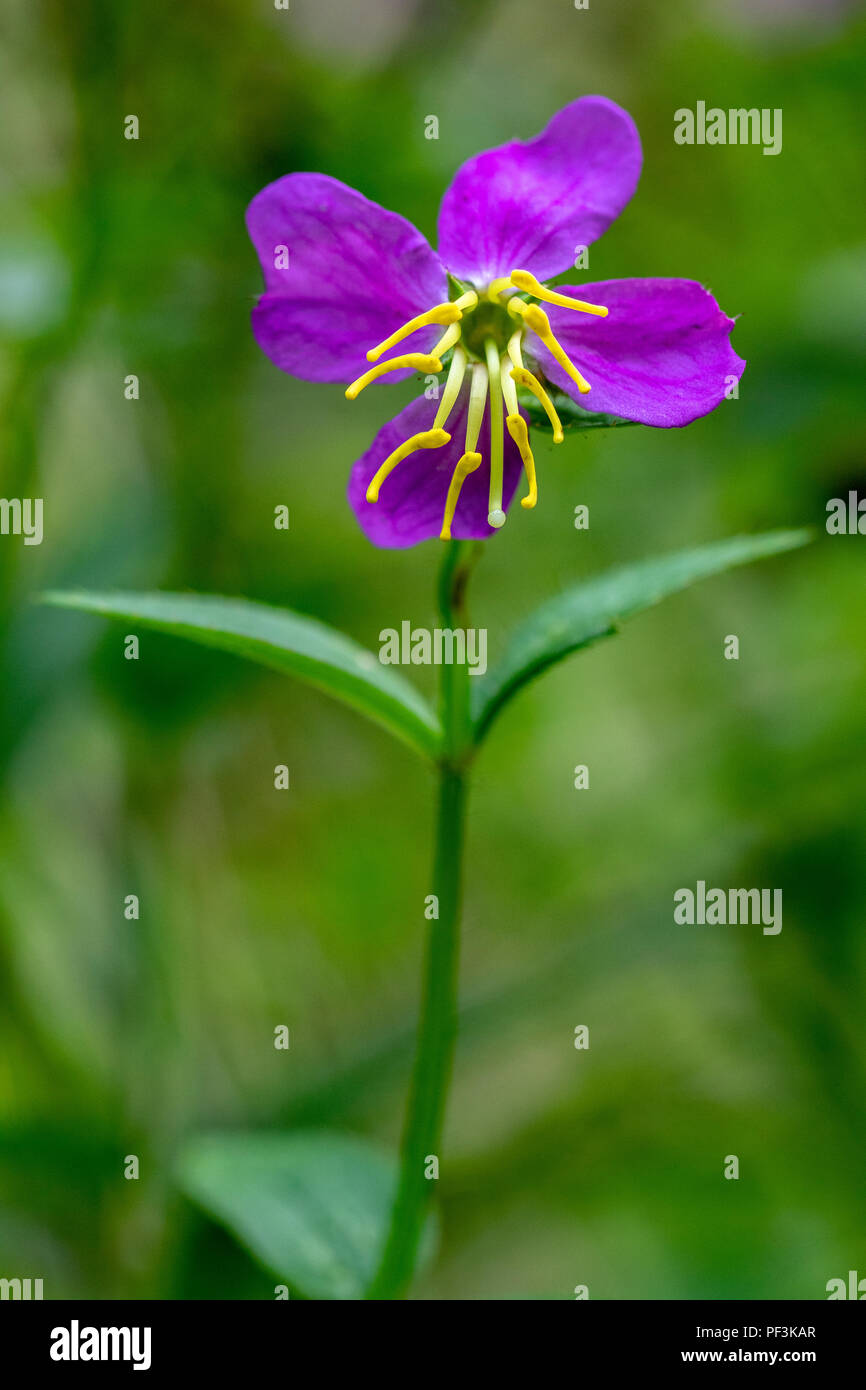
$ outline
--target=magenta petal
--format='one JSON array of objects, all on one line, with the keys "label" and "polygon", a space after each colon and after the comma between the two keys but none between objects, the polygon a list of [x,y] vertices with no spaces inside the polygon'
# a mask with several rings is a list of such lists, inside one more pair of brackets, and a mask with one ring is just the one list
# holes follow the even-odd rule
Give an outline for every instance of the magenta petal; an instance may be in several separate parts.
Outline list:
[{"label": "magenta petal", "polygon": [[[371,201],[352,188],[326,175],[296,172],[261,189],[247,208],[247,227],[263,268],[266,291],[252,312],[253,333],[262,350],[280,369],[307,380],[350,382],[369,367],[364,354],[408,320],[448,297],[446,274],[438,258],[420,232],[405,219]],[[417,332],[396,351],[427,351],[444,331],[434,326]],[[276,266],[288,252],[288,268]],[[409,373],[393,373],[393,381]]]},{"label": "magenta petal", "polygon": [[719,307],[711,292],[690,279],[624,279],[559,288],[561,293],[609,307],[606,319],[546,304],[553,334],[592,388],[587,395],[579,395],[573,382],[533,334],[526,340],[548,378],[589,411],[609,413],[656,428],[682,426],[712,411],[725,397],[726,390],[741,376],[746,363],[732,349],[729,338],[735,323]]},{"label": "magenta petal", "polygon": [[[447,494],[453,472],[465,449],[468,390],[465,385],[446,425],[452,442],[439,448],[419,450],[400,463],[382,485],[377,504],[366,502],[366,489],[379,467],[391,452],[412,435],[431,428],[438,404],[421,397],[412,402],[380,430],[369,449],[353,466],[348,487],[348,499],[367,538],[379,547],[404,548],[440,535]],[[497,533],[487,524],[489,476],[489,401],[477,446],[484,459],[480,467],[465,479],[452,528],[452,539],[486,539]],[[503,509],[508,510],[523,469],[518,450],[506,430],[505,439],[503,485]]]},{"label": "magenta petal", "polygon": [[557,112],[541,135],[526,143],[516,140],[473,157],[459,169],[444,197],[439,214],[439,255],[452,274],[481,286],[516,269],[526,269],[543,281],[575,265],[576,247],[594,242],[623,209],[636,189],[642,162],[640,140],[634,123],[626,111],[604,97],[586,96]]}]

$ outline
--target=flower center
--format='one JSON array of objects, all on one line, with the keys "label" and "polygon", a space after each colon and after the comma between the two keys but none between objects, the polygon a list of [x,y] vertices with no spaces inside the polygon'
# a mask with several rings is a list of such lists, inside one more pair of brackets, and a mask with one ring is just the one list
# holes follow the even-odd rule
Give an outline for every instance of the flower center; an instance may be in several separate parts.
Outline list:
[{"label": "flower center", "polygon": [[[521,297],[521,290],[542,301],[604,317],[608,309],[551,291],[527,271],[516,270],[479,292],[471,289],[414,317],[365,354],[373,366],[346,389],[346,397],[353,401],[368,384],[391,371],[408,368],[435,375],[445,370],[443,358],[452,351],[445,384],[431,428],[409,437],[383,461],[367,488],[367,502],[377,503],[382,483],[401,462],[418,450],[445,446],[452,438],[445,428],[468,371],[470,384],[464,452],[455,467],[448,490],[440,538],[451,538],[451,526],[465,478],[483,463],[477,446],[489,394],[489,456],[490,470],[488,524],[497,529],[503,525],[504,424],[521,457],[527,481],[527,492],[520,504],[533,509],[537,500],[536,474],[526,423],[518,409],[517,384],[534,393],[550,419],[555,444],[563,440],[561,422],[540,380],[523,365],[522,344],[526,331],[533,330],[584,395],[591,387],[570,360],[553,333],[545,311]],[[420,329],[437,325],[446,329],[429,353],[409,352],[381,361],[383,354]]]},{"label": "flower center", "polygon": [[515,324],[503,302],[492,303],[485,295],[480,300],[475,308],[466,311],[461,322],[461,340],[471,358],[484,361],[486,357],[486,342],[492,339],[500,356],[507,350],[507,345],[514,332]]}]

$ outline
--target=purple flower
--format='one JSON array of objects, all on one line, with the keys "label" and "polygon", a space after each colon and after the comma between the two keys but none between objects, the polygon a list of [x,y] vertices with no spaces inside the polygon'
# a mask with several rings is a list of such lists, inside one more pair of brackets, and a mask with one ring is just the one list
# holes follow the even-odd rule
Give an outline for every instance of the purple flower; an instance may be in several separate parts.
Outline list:
[{"label": "purple flower", "polygon": [[600,411],[655,427],[683,426],[715,409],[746,365],[729,344],[732,323],[710,293],[693,280],[631,279],[549,289],[543,282],[563,273],[621,212],[637,186],[642,159],[637,129],[627,112],[603,97],[584,97],[561,110],[538,137],[527,143],[515,141],[473,157],[459,169],[440,206],[438,255],[413,225],[331,177],[309,173],[290,174],[265,187],[248,206],[247,226],[263,267],[266,291],[253,310],[253,330],[260,347],[280,369],[310,381],[347,381],[349,400],[380,376],[447,373],[442,389],[428,390],[387,423],[352,469],[348,497],[367,536],[379,546],[404,547],[432,537],[485,538],[502,526],[522,473],[527,477],[523,507],[536,506],[536,470],[518,389],[536,396],[559,443],[564,435],[546,384]]}]

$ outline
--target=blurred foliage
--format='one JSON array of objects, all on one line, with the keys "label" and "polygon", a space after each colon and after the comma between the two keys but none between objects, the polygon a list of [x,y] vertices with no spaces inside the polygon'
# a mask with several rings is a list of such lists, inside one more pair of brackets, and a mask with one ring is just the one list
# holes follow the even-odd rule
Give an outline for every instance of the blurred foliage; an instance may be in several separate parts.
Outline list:
[{"label": "blurred foliage", "polygon": [[[45,544],[0,543],[0,1275],[44,1277],[47,1297],[273,1297],[273,1277],[174,1191],[171,1166],[183,1140],[209,1129],[338,1127],[388,1143],[399,1135],[416,1010],[431,813],[430,775],[388,737],[302,686],[166,636],[143,634],[139,663],[124,662],[120,627],[30,604],[44,587],[197,589],[290,604],[375,647],[382,627],[431,623],[437,546],[378,553],[364,541],[343,497],[350,464],[412,385],[381,386],[349,407],[340,389],[283,378],[255,349],[247,315],[261,284],[242,214],[261,184],[293,169],[322,169],[403,213],[432,238],[439,197],[456,164],[482,146],[535,133],[565,101],[600,90],[632,111],[644,139],[645,169],[635,200],[591,253],[591,278],[673,274],[701,279],[738,320],[734,346],[749,362],[739,398],[685,431],[593,430],[556,449],[539,442],[540,504],[492,542],[474,580],[474,620],[490,629],[493,660],[517,620],[570,581],[618,563],[735,534],[823,521],[826,499],[866,486],[862,90],[866,37],[862,6],[703,0],[491,3],[294,0],[288,12],[232,0],[180,7],[165,0],[7,0],[0,65],[0,439],[3,495],[45,497]],[[545,678],[497,722],[476,773],[468,863],[462,1030],[440,1184],[443,1251],[417,1292],[431,1298],[567,1297],[582,1282],[595,1298],[823,1297],[826,1280],[863,1265],[864,1032],[863,538],[824,538],[809,550],[707,582]],[[697,881],[783,888],[784,930],[674,927],[672,892]],[[672,112],[696,103],[783,109],[784,151],[675,146]],[[275,763],[292,766],[292,793],[273,792]],[[574,764],[591,766],[591,793],[573,791]],[[722,660],[723,636],[740,635],[740,661]],[[277,1023],[292,1026],[291,1052],[271,1045]],[[124,1155],[141,1157],[140,1181],[123,1180]],[[727,1153],[740,1155],[740,1181],[721,1178]],[[590,1025],[590,1051],[573,1050],[576,1024]],[[141,400],[123,399],[127,373],[140,375]],[[140,921],[123,918],[126,894],[141,896]],[[271,525],[279,503],[291,506],[291,531]],[[122,139],[126,114],[139,115],[141,139]],[[439,115],[439,141],[424,140],[426,114]],[[573,529],[579,503],[590,506],[590,530]]]}]

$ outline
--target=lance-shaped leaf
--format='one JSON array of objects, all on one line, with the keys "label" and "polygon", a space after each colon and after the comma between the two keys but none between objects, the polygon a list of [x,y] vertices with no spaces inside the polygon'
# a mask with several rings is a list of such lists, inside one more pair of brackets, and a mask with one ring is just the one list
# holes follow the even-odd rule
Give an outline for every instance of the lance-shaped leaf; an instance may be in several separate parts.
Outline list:
[{"label": "lance-shaped leaf", "polygon": [[502,660],[476,683],[474,713],[476,739],[480,742],[501,707],[523,686],[557,662],[594,641],[615,632],[624,619],[709,576],[743,564],[801,546],[811,538],[809,530],[783,530],[752,536],[742,536],[620,567],[571,588],[541,605],[511,636]]},{"label": "lance-shaped leaf", "polygon": [[[363,1298],[375,1272],[386,1234],[397,1178],[397,1161],[360,1137],[325,1131],[287,1133],[225,1133],[193,1139],[176,1162],[177,1181],[187,1196],[235,1235],[265,1267],[307,1298],[321,1300],[351,1300]],[[435,1245],[435,1223],[429,1219],[417,1258],[420,1265],[429,1260]]]},{"label": "lance-shaped leaf", "polygon": [[427,757],[437,756],[441,735],[438,719],[416,688],[347,636],[312,618],[256,602],[209,595],[165,593],[100,593],[72,591],[46,593],[44,600],[55,605],[122,619],[216,648],[303,679],[368,716]]}]

